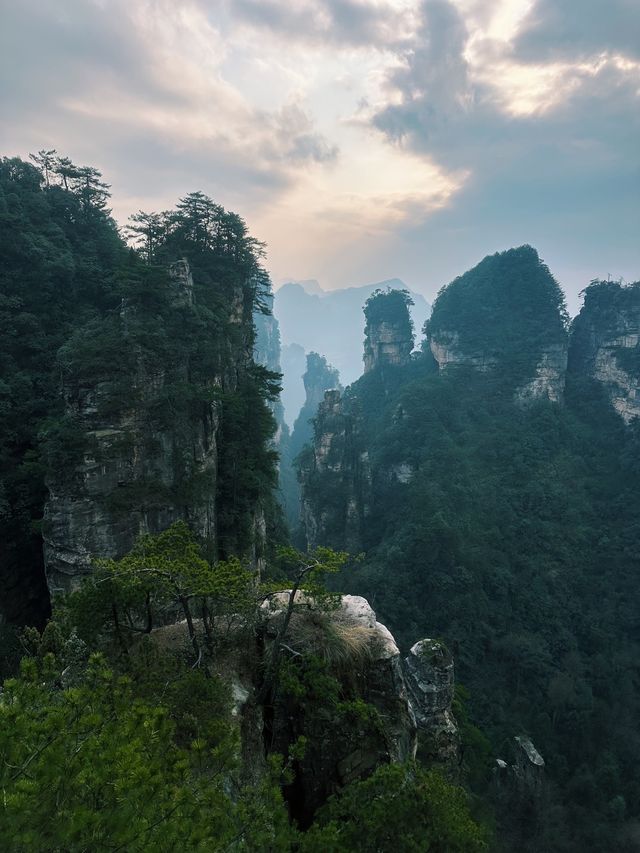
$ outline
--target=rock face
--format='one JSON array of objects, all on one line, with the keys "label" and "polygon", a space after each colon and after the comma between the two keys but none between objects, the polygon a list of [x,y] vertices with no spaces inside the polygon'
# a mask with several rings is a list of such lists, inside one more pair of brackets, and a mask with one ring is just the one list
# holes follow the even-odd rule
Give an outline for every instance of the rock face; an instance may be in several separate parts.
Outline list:
[{"label": "rock face", "polygon": [[599,383],[604,389],[613,407],[627,423],[640,415],[640,282],[626,286],[616,282],[596,282],[586,289],[583,307],[573,324],[569,360],[569,369],[572,374],[587,377]]},{"label": "rock face", "polygon": [[440,329],[429,336],[429,347],[441,371],[453,366],[470,366],[481,372],[485,372],[494,368],[498,362],[497,357],[489,352],[481,349],[463,349],[460,343],[460,335],[457,331]]},{"label": "rock face", "polygon": [[194,286],[193,279],[187,259],[181,259],[172,263],[169,267],[169,274],[174,290],[174,300],[176,304],[191,305],[194,303]]},{"label": "rock face", "polygon": [[562,403],[564,398],[568,353],[566,342],[545,347],[535,368],[535,376],[516,389],[515,396],[516,401],[524,405],[543,399],[556,403]]},{"label": "rock face", "polygon": [[525,405],[543,399],[556,403],[563,400],[567,364],[567,318],[559,285],[531,246],[522,247],[487,257],[474,268],[450,283],[439,295],[427,327],[429,348],[441,371],[461,366],[513,380],[515,402]]},{"label": "rock face", "polygon": [[[300,477],[301,487],[301,516],[308,547],[313,548],[320,544],[343,548],[356,553],[360,550],[362,521],[370,505],[371,475],[368,454],[360,445],[358,419],[351,409],[350,399],[342,397],[339,390],[326,391],[317,412],[314,429],[314,442],[301,457]],[[331,482],[332,500],[318,501],[317,485],[328,478]]]},{"label": "rock face", "polygon": [[[178,519],[186,517],[196,533],[208,539],[215,537],[215,480],[217,465],[217,411],[213,404],[200,421],[193,423],[189,446],[194,471],[210,480],[210,487],[203,498],[186,508],[169,496],[176,485],[176,474],[172,460],[177,449],[185,446],[168,430],[151,430],[134,412],[118,423],[103,420],[99,415],[100,389],[83,389],[70,401],[77,423],[83,428],[88,447],[69,479],[49,484],[49,497],[45,509],[43,532],[45,563],[49,587],[52,594],[74,588],[82,577],[91,571],[91,556],[118,557],[130,550],[137,535],[162,530]],[[137,493],[137,506],[132,506],[128,498]],[[163,387],[159,376],[157,392]]]},{"label": "rock face", "polygon": [[365,305],[365,316],[366,320],[364,354],[364,371],[367,373],[387,365],[401,366],[409,362],[414,343],[414,339],[409,309],[410,302],[405,291],[395,290],[374,292]]},{"label": "rock face", "polygon": [[312,351],[306,357],[306,370],[303,377],[306,398],[303,406],[295,422],[292,434],[291,448],[293,458],[299,453],[307,442],[313,438],[313,428],[312,421],[316,416],[327,391],[342,391],[338,371],[330,365],[324,357]]},{"label": "rock face", "polygon": [[365,348],[364,363],[365,373],[370,371],[381,365],[386,364],[399,366],[407,363],[413,348],[413,340],[407,338],[406,333],[400,324],[383,321],[368,329],[367,344]]},{"label": "rock face", "polygon": [[[286,793],[294,814],[304,826],[329,796],[351,782],[367,776],[381,764],[406,761],[415,756],[419,739],[440,744],[435,760],[448,761],[457,753],[457,730],[450,710],[453,685],[453,666],[444,647],[429,640],[416,644],[415,649],[430,649],[429,659],[413,650],[404,664],[394,638],[386,627],[377,621],[375,613],[364,597],[344,595],[336,610],[330,612],[323,629],[346,636],[354,658],[331,669],[340,682],[342,695],[349,698],[340,705],[322,705],[321,698],[307,700],[280,694],[273,707],[273,716],[268,722],[270,748],[284,755],[302,734],[308,739],[305,754],[296,761],[294,782]],[[312,602],[298,594],[299,623],[291,622],[290,653],[305,653],[304,643],[314,619]],[[435,691],[415,687],[418,672],[421,686],[435,672],[431,659],[440,653],[447,659],[445,686],[439,685]],[[275,627],[288,600],[288,593],[282,593],[265,612]],[[445,718],[450,747],[447,752],[443,747],[442,731]],[[369,706],[369,711],[357,703],[363,701]],[[407,661],[420,658],[417,666]],[[319,654],[320,650],[312,647],[311,652]]]},{"label": "rock face", "polygon": [[425,639],[414,644],[404,662],[407,686],[411,705],[414,711],[419,731],[421,756],[427,761],[448,764],[457,764],[459,749],[459,741],[457,728],[451,712],[451,705],[454,694],[454,665],[453,658],[444,644],[440,641]]},{"label": "rock face", "polygon": [[[87,383],[73,374],[66,378],[63,387],[67,416],[77,436],[80,452],[48,482],[49,497],[45,508],[43,530],[45,566],[50,593],[73,589],[82,577],[91,571],[92,556],[117,558],[127,552],[141,533],[156,533],[181,518],[214,549],[217,541],[217,489],[220,455],[221,404],[216,400],[213,388],[232,393],[250,358],[251,317],[240,313],[246,300],[235,293],[229,323],[241,327],[225,341],[222,335],[218,368],[208,376],[209,399],[184,402],[183,408],[171,407],[172,394],[189,384],[189,362],[150,364],[134,346],[128,373],[116,379]],[[169,268],[170,305],[178,312],[192,312],[194,304],[193,280],[187,261],[181,259]],[[128,328],[136,321],[135,308],[123,303],[116,331],[123,349],[128,345]],[[257,506],[252,525],[254,539],[264,535],[260,510]]]},{"label": "rock face", "polygon": [[514,736],[511,746],[513,757],[512,764],[508,763],[502,759],[497,759],[494,771],[495,781],[498,786],[505,788],[518,800],[539,800],[544,793],[546,784],[545,762],[529,737],[525,735]]}]

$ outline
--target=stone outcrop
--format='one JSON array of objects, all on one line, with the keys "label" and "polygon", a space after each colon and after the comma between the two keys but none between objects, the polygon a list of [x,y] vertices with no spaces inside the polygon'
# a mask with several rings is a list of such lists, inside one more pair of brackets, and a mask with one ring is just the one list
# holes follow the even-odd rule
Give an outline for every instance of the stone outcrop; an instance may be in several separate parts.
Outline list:
[{"label": "stone outcrop", "polygon": [[[419,750],[422,759],[453,773],[458,765],[458,732],[451,710],[454,683],[452,659],[442,642],[426,639],[416,643],[404,661],[392,633],[379,620],[366,598],[345,594],[328,606],[300,591],[295,594],[293,614],[282,645],[281,675],[272,694],[259,701],[262,673],[290,601],[290,589],[270,595],[260,608],[256,633],[261,640],[256,647],[253,622],[225,617],[214,624],[224,648],[224,657],[211,662],[212,669],[229,684],[231,697],[230,719],[238,726],[240,775],[245,782],[256,783],[268,772],[266,758],[273,752],[285,756],[304,737],[305,745],[292,763],[293,781],[283,790],[293,816],[303,828],[308,825],[317,809],[349,783],[365,778],[381,765],[411,761]],[[177,654],[191,661],[192,649],[185,621],[154,629],[149,638],[163,654]],[[327,695],[326,677],[335,679],[339,687],[338,696]],[[204,631],[200,619],[193,622],[197,633]],[[325,663],[319,670],[314,662],[319,659]]]},{"label": "stone outcrop", "polygon": [[454,694],[454,665],[453,658],[444,644],[439,640],[424,639],[413,645],[404,661],[404,667],[408,692],[420,734],[420,747],[421,757],[427,761],[453,765],[458,763],[459,741],[457,726],[451,712],[451,706]]},{"label": "stone outcrop", "polygon": [[439,330],[429,336],[429,346],[432,354],[437,363],[440,370],[444,370],[453,366],[470,366],[481,372],[485,372],[496,367],[498,360],[495,355],[485,349],[464,349],[460,343],[460,335],[457,331],[449,330]]},{"label": "stone outcrop", "polygon": [[322,404],[327,391],[342,391],[338,371],[330,365],[324,357],[312,351],[306,357],[306,370],[303,376],[303,381],[306,395],[304,404],[295,422],[292,434],[291,445],[292,456],[295,457],[313,437],[313,420],[318,413],[319,406]]},{"label": "stone outcrop", "polygon": [[365,306],[366,321],[364,351],[364,371],[367,373],[385,366],[401,366],[408,363],[414,346],[414,339],[408,301],[404,291],[389,290],[374,293]]},{"label": "stone outcrop", "polygon": [[568,353],[567,344],[563,342],[545,347],[535,368],[535,375],[516,389],[515,396],[515,401],[523,405],[544,399],[556,403],[562,403],[564,398]]},{"label": "stone outcrop", "polygon": [[194,286],[193,279],[187,259],[181,259],[170,264],[169,269],[169,274],[174,292],[174,301],[176,304],[193,305],[194,301]]},{"label": "stone outcrop", "polygon": [[[210,404],[199,419],[190,419],[187,430],[180,434],[170,426],[163,428],[150,422],[147,416],[149,405],[161,395],[164,382],[163,372],[150,376],[141,368],[131,382],[138,389],[140,406],[115,419],[103,413],[102,406],[109,400],[110,390],[107,386],[66,388],[67,406],[83,435],[84,450],[73,471],[63,479],[50,482],[43,527],[45,562],[49,586],[52,593],[71,590],[90,569],[92,556],[118,557],[130,550],[138,534],[161,531],[180,518],[186,518],[196,533],[209,541],[215,537],[215,482],[217,467],[219,414],[215,403]],[[184,508],[173,493],[185,471],[175,467],[175,454],[188,452],[190,475],[210,480],[201,498]]]},{"label": "stone outcrop", "polygon": [[495,781],[498,786],[505,788],[518,799],[536,800],[541,798],[545,790],[546,782],[545,761],[529,737],[525,735],[519,735],[514,737],[511,743],[511,749],[513,756],[511,763],[499,758],[496,761],[494,771]]},{"label": "stone outcrop", "polygon": [[[352,407],[353,399],[347,396],[343,397],[338,389],[325,392],[324,399],[318,408],[315,420],[313,444],[303,456],[300,469],[302,522],[308,547],[313,548],[320,544],[344,548],[356,554],[361,549],[361,530],[363,518],[368,511],[371,499],[371,474],[368,453],[361,445],[357,412]],[[332,501],[318,500],[318,484],[330,481]]]},{"label": "stone outcrop", "polygon": [[413,340],[407,337],[401,324],[383,321],[368,329],[364,360],[364,367],[365,373],[370,371],[381,365],[385,364],[400,366],[407,363],[413,348]]},{"label": "stone outcrop", "polygon": [[[48,482],[49,494],[44,513],[43,534],[46,576],[51,593],[73,589],[90,570],[92,557],[118,558],[130,550],[139,534],[159,532],[178,519],[185,519],[195,533],[215,548],[217,532],[217,483],[220,460],[221,405],[212,390],[233,391],[241,373],[250,362],[251,316],[238,316],[238,306],[247,302],[240,293],[235,293],[228,323],[240,324],[244,334],[221,335],[218,368],[209,375],[210,398],[167,412],[169,390],[186,386],[189,382],[189,363],[152,364],[141,355],[136,345],[130,347],[132,365],[128,374],[111,378],[105,365],[105,380],[86,382],[72,373],[65,378],[63,388],[67,417],[77,435],[78,453]],[[194,282],[187,261],[179,260],[169,268],[170,304],[180,311],[194,310]],[[136,307],[123,302],[117,330],[123,349],[129,346],[129,329],[136,319]],[[253,539],[264,537],[264,520],[257,505],[252,525]]]},{"label": "stone outcrop", "polygon": [[441,371],[464,367],[490,374],[499,379],[504,376],[513,379],[514,400],[523,406],[541,399],[559,403],[563,401],[567,364],[567,319],[562,303],[562,295],[556,282],[532,246],[524,246],[487,257],[474,268],[450,283],[439,295],[427,327],[429,348]]},{"label": "stone outcrop", "polygon": [[[439,762],[452,762],[457,755],[457,729],[451,713],[453,666],[444,646],[427,639],[416,644],[404,663],[394,638],[386,627],[377,621],[375,613],[364,597],[343,595],[336,609],[324,614],[314,612],[314,602],[298,592],[286,649],[294,659],[309,652],[331,661],[331,654],[323,653],[322,640],[311,628],[330,633],[333,638],[343,636],[350,659],[329,666],[341,683],[341,692],[348,700],[340,706],[323,705],[320,696],[308,700],[280,692],[267,723],[269,748],[284,755],[302,734],[307,740],[306,753],[296,761],[294,782],[285,793],[298,819],[304,825],[331,794],[352,782],[365,777],[382,764],[408,761],[415,756],[419,740],[428,746],[424,753]],[[285,592],[275,596],[263,610],[267,619],[267,636],[274,636],[290,595]],[[357,702],[363,702],[369,707],[369,712]],[[442,734],[446,727],[447,744]]]},{"label": "stone outcrop", "polygon": [[596,282],[586,289],[584,304],[573,324],[569,360],[569,369],[572,374],[589,378],[602,386],[612,406],[627,423],[640,415],[640,283],[625,286],[616,282]]},{"label": "stone outcrop", "polygon": [[[558,403],[563,401],[566,377],[568,349],[566,341],[546,345],[539,355],[532,377],[515,389],[515,401],[524,405],[543,399]],[[429,346],[432,354],[441,371],[457,367],[470,367],[482,373],[500,370],[500,360],[497,354],[489,349],[485,350],[473,349],[465,351],[461,345],[458,331],[439,331],[430,337]]]}]

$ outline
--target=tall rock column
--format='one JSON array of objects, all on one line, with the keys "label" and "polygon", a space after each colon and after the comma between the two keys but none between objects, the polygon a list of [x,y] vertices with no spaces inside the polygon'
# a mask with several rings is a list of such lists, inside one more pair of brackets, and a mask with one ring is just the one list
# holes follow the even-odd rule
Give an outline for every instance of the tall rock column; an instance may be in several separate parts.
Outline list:
[{"label": "tall rock column", "polygon": [[364,353],[364,369],[367,373],[385,365],[402,366],[408,362],[414,346],[414,337],[409,308],[413,303],[407,291],[401,290],[378,291],[367,300],[364,310],[366,319]]},{"label": "tall rock column", "polygon": [[451,712],[451,707],[454,695],[454,662],[449,650],[440,640],[424,639],[413,645],[404,661],[405,679],[411,705],[415,714],[419,735],[419,747],[421,755],[426,761],[440,763],[451,766],[457,766],[460,743],[457,726]]},{"label": "tall rock column", "polygon": [[584,304],[578,316],[573,323],[569,354],[569,370],[572,375],[587,377],[598,383],[603,387],[612,406],[627,423],[640,415],[640,282],[625,286],[617,282],[595,282],[585,290]]}]

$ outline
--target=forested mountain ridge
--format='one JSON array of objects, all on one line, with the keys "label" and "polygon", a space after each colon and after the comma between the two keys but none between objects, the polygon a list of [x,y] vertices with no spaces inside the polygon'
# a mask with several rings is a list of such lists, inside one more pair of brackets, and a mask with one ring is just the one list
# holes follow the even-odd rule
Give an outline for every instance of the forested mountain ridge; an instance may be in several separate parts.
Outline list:
[{"label": "forested mountain ridge", "polygon": [[96,170],[82,170],[52,152],[43,152],[36,167],[18,160],[3,160],[0,175],[3,247],[2,284],[4,338],[2,380],[9,403],[3,410],[3,525],[2,607],[6,619],[40,621],[46,610],[42,578],[41,535],[45,543],[46,568],[52,588],[70,588],[89,569],[92,555],[122,556],[140,533],[159,531],[178,518],[188,520],[209,545],[212,554],[248,553],[258,559],[263,548],[265,515],[273,505],[276,454],[265,444],[276,428],[268,404],[275,396],[277,375],[253,363],[254,311],[264,309],[270,282],[260,263],[261,247],[247,232],[243,221],[198,192],[181,199],[175,211],[134,216],[131,229],[141,248],[136,253],[127,246],[106,209],[108,193]]},{"label": "forested mountain ridge", "polygon": [[[337,583],[371,600],[403,644],[427,626],[455,649],[461,681],[470,689],[472,716],[490,738],[494,757],[505,757],[512,736],[527,733],[545,758],[548,789],[537,803],[496,797],[502,832],[509,849],[569,851],[631,849],[640,806],[636,768],[640,751],[634,720],[640,715],[639,628],[640,511],[639,422],[631,416],[636,407],[639,286],[597,281],[587,288],[582,312],[569,329],[561,292],[533,249],[524,247],[491,257],[441,291],[433,309],[422,354],[402,366],[379,364],[339,396],[332,391],[318,409],[314,443],[301,458],[303,514],[308,540],[364,553],[362,560]],[[566,350],[569,330],[569,367],[543,360],[544,352]]]},{"label": "forested mountain ridge", "polygon": [[[128,247],[107,210],[108,189],[95,169],[78,167],[52,151],[41,151],[32,165],[13,158],[0,163],[0,317],[4,343],[0,364],[0,516],[2,527],[0,622],[0,847],[5,851],[115,849],[131,851],[216,850],[335,851],[438,849],[484,851],[490,832],[471,817],[467,792],[456,785],[459,739],[452,713],[453,667],[441,644],[424,638],[404,656],[365,599],[330,593],[322,581],[348,558],[322,547],[304,555],[289,547],[277,500],[278,454],[287,430],[278,435],[278,327],[268,315],[271,295],[260,244],[248,234],[244,222],[197,191],[182,198],[172,212],[135,214],[127,230],[136,248]],[[419,737],[426,739],[429,766],[414,761]]]},{"label": "forested mountain ridge", "polygon": [[[0,662],[8,678],[0,698],[0,843],[4,849],[193,849],[339,851],[445,850],[450,853],[487,849],[491,833],[471,819],[466,792],[412,760],[420,729],[420,755],[474,786],[476,818],[494,801],[504,847],[535,851],[631,850],[639,806],[638,676],[639,432],[633,417],[638,376],[637,287],[595,282],[570,333],[569,371],[555,374],[548,347],[566,351],[567,323],[558,286],[530,246],[492,257],[439,296],[430,335],[451,334],[462,357],[440,367],[429,346],[415,354],[406,292],[375,292],[366,304],[366,374],[343,393],[332,389],[319,406],[314,445],[302,452],[303,509],[310,552],[274,547],[286,539],[277,502],[277,328],[268,316],[270,293],[259,245],[242,221],[199,192],[188,195],[172,211],[132,216],[129,247],[108,214],[108,189],[95,169],[78,167],[53,152],[39,152],[35,167],[14,158],[0,163],[0,291],[3,346],[0,363],[1,620],[43,627],[49,613],[42,544],[56,607],[43,632],[27,629]],[[487,743],[453,692],[453,665],[449,643]],[[547,769],[524,783],[518,757],[507,754],[516,734],[531,767]],[[492,320],[469,332],[454,317],[470,318],[493,298]],[[332,586],[358,595],[331,594],[322,579],[335,572]],[[489,773],[496,757],[505,759],[501,777]],[[354,562],[324,545],[361,553]],[[319,359],[322,383],[336,379]],[[397,642],[365,599],[393,626]],[[3,650],[17,637],[3,626]]]}]

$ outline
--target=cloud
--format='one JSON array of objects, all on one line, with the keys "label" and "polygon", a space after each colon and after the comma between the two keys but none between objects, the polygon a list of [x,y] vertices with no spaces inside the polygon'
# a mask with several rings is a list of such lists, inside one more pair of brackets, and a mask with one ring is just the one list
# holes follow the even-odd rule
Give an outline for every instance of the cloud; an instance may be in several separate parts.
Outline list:
[{"label": "cloud", "polygon": [[266,29],[281,38],[294,39],[308,43],[330,43],[337,46],[358,46],[375,47],[379,49],[393,47],[405,39],[411,27],[413,6],[411,0],[338,0],[299,0],[294,5],[288,0],[228,0],[228,6],[234,18],[250,26]]},{"label": "cloud", "polygon": [[525,61],[548,61],[591,57],[600,53],[619,54],[631,58],[640,59],[640,7],[637,0],[581,0],[579,4],[572,0],[539,0],[531,9],[523,24],[523,29],[514,46],[518,56]]},{"label": "cloud", "polygon": [[134,210],[166,208],[187,191],[200,189],[245,217],[256,236],[269,242],[269,262],[276,277],[322,277],[327,287],[397,276],[432,293],[486,253],[524,242],[534,243],[575,292],[597,273],[637,277],[638,162],[640,63],[633,48],[635,1],[613,0],[605,15],[598,0],[477,0],[138,0],[67,0],[63,3],[0,0],[0,74],[7,83],[0,91],[0,145],[10,155],[52,146],[79,162],[98,166],[112,185],[114,210],[121,222]]},{"label": "cloud", "polygon": [[[0,55],[1,70],[6,79],[16,78],[16,84],[3,88],[3,114],[11,116],[12,127],[5,126],[3,135],[28,143],[30,147],[55,146],[77,158],[91,155],[91,149],[99,149],[101,163],[117,160],[109,170],[115,185],[130,180],[129,195],[142,194],[155,170],[155,181],[178,171],[191,188],[214,174],[213,186],[235,199],[250,187],[253,193],[288,185],[300,170],[336,160],[339,148],[318,131],[305,105],[284,95],[278,109],[265,110],[225,78],[224,67],[231,51],[220,27],[211,22],[200,3],[190,0],[176,5],[165,0],[140,0],[134,4],[121,0],[69,0],[64,4],[44,4],[26,0],[8,6]],[[133,169],[127,161],[140,158]]]},{"label": "cloud", "polygon": [[420,241],[438,254],[454,251],[462,239],[478,255],[521,242],[538,242],[543,253],[548,248],[576,291],[589,280],[577,281],[563,257],[572,252],[574,270],[593,262],[591,277],[611,271],[598,269],[603,257],[613,270],[617,259],[625,268],[640,261],[632,233],[639,214],[638,166],[640,64],[624,56],[625,39],[614,39],[615,30],[604,31],[599,42],[596,38],[597,20],[592,23],[593,53],[588,53],[587,25],[583,26],[584,39],[576,42],[574,52],[545,50],[539,55],[532,50],[549,5],[543,0],[527,14],[513,16],[513,26],[503,28],[500,38],[487,35],[496,24],[487,17],[484,28],[471,28],[472,14],[462,15],[462,3],[428,0],[422,6],[423,18],[401,68],[388,73],[386,102],[373,106],[368,120],[394,144],[422,156],[448,170],[466,170],[469,176],[458,194],[425,225],[418,223],[404,233],[415,252]]}]

